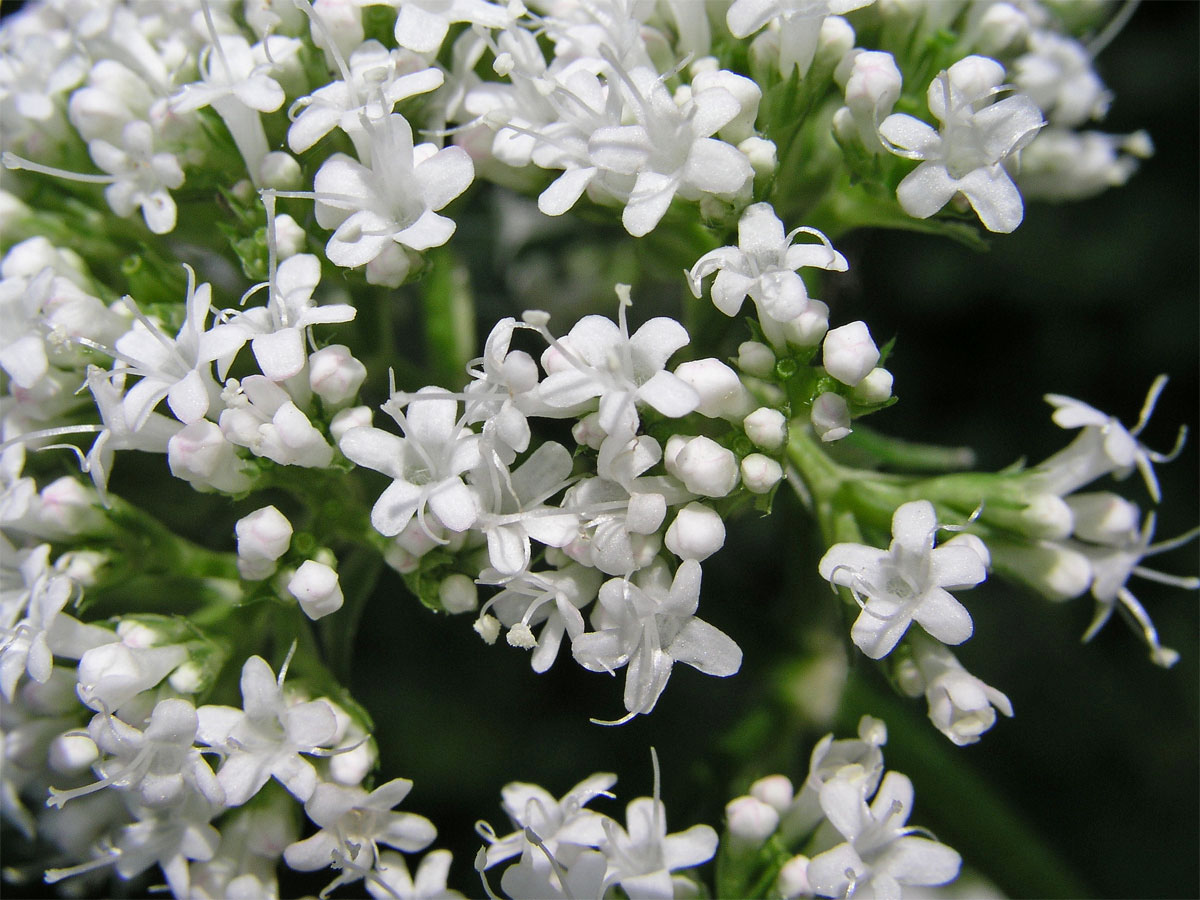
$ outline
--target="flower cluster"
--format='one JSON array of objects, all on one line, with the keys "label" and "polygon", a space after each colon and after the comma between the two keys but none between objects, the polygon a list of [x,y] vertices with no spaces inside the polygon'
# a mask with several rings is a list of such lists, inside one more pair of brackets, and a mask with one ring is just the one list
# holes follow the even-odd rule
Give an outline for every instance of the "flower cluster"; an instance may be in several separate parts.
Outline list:
[{"label": "flower cluster", "polygon": [[[895,402],[889,352],[864,320],[839,323],[822,297],[850,267],[845,232],[869,224],[974,240],[1019,226],[1027,198],[1078,198],[1126,181],[1150,139],[1077,130],[1105,115],[1111,99],[1092,63],[1116,28],[1048,4],[747,0],[698,6],[674,0],[266,0],[38,0],[5,18],[0,34],[0,648],[0,814],[29,841],[4,877],[73,878],[100,895],[106,878],[163,880],[174,897],[278,897],[280,869],[333,873],[321,896],[349,885],[378,897],[449,897],[450,850],[432,850],[433,822],[397,808],[414,784],[387,771],[370,714],[349,693],[355,632],[387,565],[429,611],[470,615],[481,638],[529,651],[532,670],[547,674],[565,648],[582,670],[624,677],[621,724],[655,711],[677,662],[722,679],[743,669],[736,600],[712,596],[712,571],[740,514],[769,513],[783,486],[797,494],[822,536],[820,571],[854,616],[847,642],[886,666],[900,692],[926,699],[932,723],[956,745],[973,743],[1013,706],[954,657],[975,626],[955,594],[997,574],[1059,600],[1091,593],[1097,609],[1089,638],[1116,612],[1133,622],[1160,666],[1176,661],[1127,585],[1132,574],[1193,590],[1200,580],[1149,571],[1141,561],[1197,535],[1152,544],[1155,519],[1113,492],[1079,492],[1101,476],[1140,473],[1155,503],[1162,499],[1152,465],[1173,458],[1139,442],[1165,378],[1155,382],[1135,428],[1053,393],[1054,421],[1079,435],[1038,466],[968,473],[961,456],[885,438],[857,422]],[[480,874],[504,864],[499,888],[514,897],[699,896],[712,859],[717,896],[891,896],[955,878],[959,854],[909,826],[913,783],[882,765],[883,723],[864,717],[857,740],[819,742],[802,786],[772,775],[729,804],[724,835],[703,824],[670,835],[659,787],[629,804],[623,824],[589,806],[611,796],[615,775],[595,774],[558,799],[534,784],[510,783],[502,795],[511,834],[481,824]],[[482,284],[480,259],[580,235],[603,277],[564,277],[558,299]],[[575,299],[616,288],[615,318]],[[477,314],[488,336],[474,359]]]}]

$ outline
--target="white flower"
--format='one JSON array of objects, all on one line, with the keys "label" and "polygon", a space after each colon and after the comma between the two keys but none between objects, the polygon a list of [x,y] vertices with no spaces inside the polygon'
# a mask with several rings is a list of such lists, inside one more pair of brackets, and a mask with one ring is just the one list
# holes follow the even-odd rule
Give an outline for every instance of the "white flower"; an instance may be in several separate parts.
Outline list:
[{"label": "white flower", "polygon": [[322,893],[327,894],[338,886],[356,881],[374,866],[379,856],[379,844],[407,852],[416,852],[428,846],[436,836],[436,829],[429,820],[416,814],[390,811],[411,792],[413,782],[398,777],[385,783],[369,793],[361,788],[325,783],[319,785],[305,805],[306,814],[321,829],[310,837],[289,845],[283,852],[284,863],[298,871],[314,871],[333,865],[344,870]]},{"label": "white flower", "polygon": [[242,709],[224,706],[204,706],[199,709],[199,741],[227,755],[216,776],[225,792],[228,807],[246,804],[273,776],[294,796],[303,801],[312,796],[318,782],[316,769],[301,755],[329,745],[334,741],[337,724],[331,705],[325,700],[289,703],[283,694],[282,676],[277,680],[268,663],[259,656],[251,656],[244,664],[241,675]]},{"label": "white flower", "polygon": [[316,217],[321,227],[335,230],[326,247],[326,256],[335,264],[351,269],[370,263],[395,244],[420,251],[445,244],[456,229],[454,221],[436,213],[464,191],[474,178],[474,169],[468,154],[460,147],[437,148],[432,142],[414,146],[411,127],[403,115],[393,114],[368,126],[371,152],[367,166],[340,152],[328,158],[315,175]]},{"label": "white flower", "polygon": [[947,883],[956,877],[962,863],[959,854],[949,847],[930,839],[913,835],[913,828],[904,826],[912,809],[913,791],[911,780],[897,772],[888,772],[869,808],[866,803],[863,783],[840,774],[827,782],[820,790],[821,806],[829,820],[847,841],[811,858],[807,870],[807,878],[815,894],[824,897],[868,896],[881,897],[901,897],[901,885],[931,886]]},{"label": "white flower", "polygon": [[1090,119],[1101,119],[1106,114],[1112,97],[1092,67],[1092,56],[1084,45],[1074,38],[1038,29],[1029,36],[1030,51],[1017,59],[1013,65],[1013,80],[1017,87],[1033,99],[1053,125],[1070,128],[1080,126]]},{"label": "white flower", "polygon": [[520,3],[503,6],[481,0],[385,0],[385,4],[400,8],[393,31],[397,44],[418,53],[437,54],[452,23],[467,22],[491,29],[506,28],[512,21],[513,17],[524,10]]},{"label": "white flower", "polygon": [[255,455],[267,458],[279,464],[315,468],[327,467],[333,458],[333,449],[283,387],[263,375],[252,375],[240,380],[230,379],[223,394],[227,407],[219,417],[220,431],[230,443],[249,448]]},{"label": "white flower", "polygon": [[802,76],[808,71],[817,49],[822,25],[828,15],[840,15],[864,6],[874,0],[734,0],[727,12],[726,21],[730,31],[736,38],[744,38],[758,31],[774,19],[780,20],[780,53],[779,68],[785,79],[791,76],[793,69],[798,68]]},{"label": "white flower", "polygon": [[187,649],[181,645],[141,646],[135,637],[127,637],[89,649],[79,659],[77,692],[80,699],[87,707],[101,711],[114,712],[141,693],[157,685],[178,666],[188,659]]},{"label": "white flower", "polygon": [[423,531],[438,543],[425,520],[426,510],[433,513],[447,529],[459,533],[475,525],[479,511],[479,500],[462,480],[462,474],[480,462],[479,437],[463,427],[457,416],[457,402],[436,387],[426,387],[409,397],[406,414],[400,410],[401,403],[394,398],[382,407],[402,427],[403,438],[370,426],[350,428],[339,441],[340,450],[354,462],[391,476],[394,480],[374,504],[371,516],[372,525],[386,537],[400,534],[415,514]]},{"label": "white flower", "polygon": [[537,387],[537,396],[558,415],[569,416],[585,410],[594,398],[599,398],[599,424],[606,434],[626,440],[637,432],[639,421],[635,405],[642,401],[667,417],[678,418],[696,410],[701,400],[695,389],[665,368],[668,359],[690,340],[685,328],[672,318],[658,317],[647,321],[630,337],[626,317],[626,307],[631,304],[628,285],[618,285],[619,323],[595,314],[580,319],[564,339],[556,340],[545,333],[551,344],[541,358],[548,375]]},{"label": "white flower", "polygon": [[700,865],[713,857],[718,846],[718,835],[709,825],[695,825],[683,832],[667,835],[665,805],[657,798],[641,797],[629,803],[626,813],[626,829],[611,819],[604,820],[605,841],[600,848],[609,861],[605,882],[619,884],[631,900],[666,900],[677,895],[671,872]]},{"label": "white flower", "polygon": [[61,808],[66,802],[109,786],[121,791],[134,791],[144,806],[154,809],[164,809],[185,802],[187,792],[201,793],[211,804],[224,805],[224,793],[217,779],[194,745],[199,718],[192,704],[185,699],[167,699],[156,703],[144,732],[110,714],[95,715],[86,730],[96,745],[108,757],[94,767],[101,776],[99,782],[75,789],[62,791],[51,788],[48,805]]},{"label": "white flower", "polygon": [[294,103],[289,111],[295,117],[288,133],[288,144],[293,153],[304,153],[335,127],[339,127],[354,140],[356,149],[362,152],[370,146],[363,120],[379,120],[392,113],[396,104],[409,97],[434,90],[443,84],[444,76],[440,69],[427,67],[414,71],[403,71],[423,63],[420,58],[399,49],[389,50],[373,38],[364,42],[351,53],[348,60],[349,81],[335,80]]},{"label": "white flower", "polygon": [[1167,455],[1149,450],[1136,439],[1147,424],[1159,396],[1167,383],[1167,376],[1161,375],[1156,378],[1148,392],[1137,422],[1132,430],[1126,429],[1115,417],[1109,416],[1082,402],[1062,395],[1049,394],[1044,397],[1055,409],[1051,419],[1065,429],[1083,428],[1077,438],[1066,448],[1040,464],[1036,469],[1040,483],[1055,493],[1067,494],[1105,474],[1112,473],[1118,478],[1125,478],[1137,467],[1153,500],[1158,503],[1161,499],[1161,492],[1151,464],[1171,461],[1181,451],[1187,428],[1181,426],[1175,447]]},{"label": "white flower", "polygon": [[411,875],[403,856],[390,850],[379,854],[374,875],[366,884],[367,891],[377,900],[461,900],[466,895],[448,888],[446,882],[453,856],[449,850],[435,850],[425,855],[419,863],[415,875]]},{"label": "white flower", "polygon": [[145,121],[132,121],[123,127],[120,148],[100,138],[89,142],[89,152],[98,167],[111,174],[115,180],[105,190],[106,200],[117,215],[128,216],[136,209],[141,208],[147,227],[156,234],[166,234],[173,230],[176,223],[177,209],[169,191],[181,187],[184,181],[184,173],[173,153],[160,151],[155,153],[153,129]]},{"label": "white flower", "polygon": [[699,598],[701,575],[700,563],[690,559],[681,564],[672,581],[663,563],[637,573],[636,581],[615,578],[603,584],[592,623],[598,630],[580,635],[571,646],[576,660],[588,670],[612,672],[627,664],[624,703],[630,717],[651,712],[665,687],[674,663],[683,662],[707,674],[726,677],[739,671],[743,652],[727,634],[695,616]]},{"label": "white flower", "polygon": [[1200,527],[1173,539],[1151,544],[1156,516],[1151,512],[1147,516],[1140,532],[1129,535],[1126,540],[1107,546],[1070,542],[1071,548],[1084,554],[1090,562],[1093,574],[1091,591],[1096,603],[1096,614],[1083,639],[1090,640],[1108,621],[1114,610],[1118,610],[1149,647],[1151,660],[1160,666],[1171,667],[1180,655],[1174,650],[1160,645],[1156,629],[1141,604],[1126,586],[1129,578],[1135,575],[1157,582],[1190,590],[1200,589],[1200,578],[1175,576],[1148,569],[1139,564],[1145,557],[1175,549],[1197,537]]},{"label": "white flower", "polygon": [[209,330],[206,323],[211,309],[211,286],[207,283],[196,285],[194,272],[187,266],[188,280],[184,322],[175,338],[170,338],[159,325],[144,315],[128,297],[125,301],[136,317],[131,329],[116,342],[114,355],[125,365],[119,372],[141,376],[141,380],[127,391],[122,401],[128,426],[134,431],[139,430],[157,404],[165,398],[172,413],[185,425],[195,423],[206,415],[210,405],[220,394],[211,370],[212,362],[232,353],[246,341],[240,329],[232,325],[218,325]]},{"label": "white flower", "polygon": [[510,576],[525,570],[531,559],[531,538],[549,546],[561,547],[575,537],[579,522],[574,514],[546,506],[544,502],[569,484],[574,459],[566,448],[554,442],[547,442],[537,448],[511,475],[505,470],[482,470],[477,479],[479,491],[484,494],[486,511],[480,514],[479,526],[487,536],[490,563],[501,575]]},{"label": "white flower", "polygon": [[343,605],[344,597],[340,587],[337,572],[328,565],[316,560],[308,560],[301,564],[287,584],[287,590],[298,602],[307,617],[316,620],[337,611]]},{"label": "white flower", "polygon": [[1004,66],[985,57],[969,56],[938,75],[928,89],[928,107],[941,124],[940,132],[910,115],[892,114],[880,126],[880,133],[895,154],[922,162],[898,185],[897,198],[907,214],[926,219],[943,208],[955,194],[962,193],[979,216],[983,226],[994,232],[1012,232],[1023,219],[1023,204],[1019,192],[1001,163],[1031,142],[1044,123],[1036,102],[1021,93],[993,103],[988,101],[1003,89]]},{"label": "white flower", "polygon": [[311,325],[348,322],[354,319],[357,311],[350,304],[332,304],[318,307],[311,295],[320,281],[320,260],[312,254],[302,253],[291,256],[280,263],[274,274],[274,280],[268,284],[269,298],[266,307],[257,307],[238,314],[231,321],[244,329],[251,342],[251,348],[263,374],[273,381],[282,381],[297,374],[303,369],[306,359],[305,340]]},{"label": "white flower", "polygon": [[[565,633],[572,641],[584,632],[584,621],[580,611],[595,599],[602,576],[596,569],[572,563],[557,571],[522,573],[505,583],[505,589],[492,598],[480,612],[480,619],[491,609],[499,620],[509,628],[508,643],[531,650],[531,668],[538,673],[547,671],[556,659]],[[531,628],[543,623],[542,629],[535,642]],[[480,581],[490,580],[494,574],[485,569]]]},{"label": "white flower", "polygon": [[971,587],[986,578],[984,563],[976,551],[966,544],[933,547],[938,524],[932,503],[924,500],[905,503],[894,512],[892,527],[893,539],[888,551],[855,543],[835,543],[819,562],[820,575],[833,584],[850,588],[862,610],[851,631],[853,642],[868,656],[877,660],[890,653],[914,620],[931,635],[944,643],[959,644],[972,634],[972,622],[969,613],[946,589]]},{"label": "white flower", "polygon": [[612,773],[595,773],[577,784],[559,800],[538,785],[514,781],[502,789],[502,804],[516,830],[503,837],[496,837],[489,828],[480,832],[489,843],[486,852],[486,868],[519,854],[537,870],[549,869],[549,860],[529,840],[525,829],[531,829],[560,864],[570,867],[584,848],[599,846],[604,839],[603,814],[583,808],[597,796],[612,797],[610,790],[618,779]]},{"label": "white flower", "polygon": [[78,659],[91,649],[112,641],[113,633],[101,627],[85,624],[62,611],[67,602],[77,593],[77,586],[69,576],[54,573],[45,567],[50,545],[41,545],[24,559],[20,567],[29,589],[25,615],[13,626],[3,628],[4,641],[0,646],[0,693],[11,702],[18,681],[25,672],[37,683],[46,683],[54,669],[54,657]]},{"label": "white flower", "polygon": [[617,70],[636,124],[601,127],[592,133],[588,143],[589,158],[595,167],[618,175],[635,176],[625,203],[622,221],[628,233],[639,238],[656,228],[677,193],[685,199],[699,199],[703,194],[735,195],[754,175],[747,157],[733,146],[710,136],[741,114],[741,104],[726,88],[717,86],[692,92],[684,106],[679,106],[655,70],[638,66],[628,73]]},{"label": "white flower", "polygon": [[[756,203],[746,208],[738,223],[738,246],[718,248],[700,257],[687,275],[693,296],[701,297],[703,279],[716,271],[716,277],[711,287],[711,295],[714,305],[727,316],[736,316],[748,295],[755,304],[764,333],[776,346],[784,342],[782,324],[794,321],[809,307],[810,300],[806,287],[797,270],[806,267],[842,272],[849,268],[845,258],[835,250],[824,235],[815,229],[800,227],[785,234],[782,223],[769,203]],[[798,234],[812,235],[819,240],[819,244],[793,244]]]},{"label": "white flower", "polygon": [[[958,747],[978,743],[982,734],[994,726],[997,711],[1008,717],[1013,715],[1013,706],[1005,694],[968,672],[948,649],[936,641],[913,637],[914,660],[928,705],[928,715],[933,724]],[[921,685],[916,685],[916,691],[909,689],[907,693],[915,693],[922,689]]]}]

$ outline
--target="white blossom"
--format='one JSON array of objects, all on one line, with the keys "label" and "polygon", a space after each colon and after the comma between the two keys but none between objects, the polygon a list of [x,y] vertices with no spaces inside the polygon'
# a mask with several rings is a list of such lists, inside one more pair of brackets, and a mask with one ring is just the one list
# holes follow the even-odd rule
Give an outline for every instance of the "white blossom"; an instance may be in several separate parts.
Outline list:
[{"label": "white blossom", "polygon": [[853,642],[873,660],[890,654],[913,620],[922,626],[930,635],[945,643],[958,644],[970,637],[973,627],[969,613],[947,590],[974,586],[986,578],[983,561],[972,547],[965,545],[933,546],[938,525],[932,503],[923,500],[905,503],[896,510],[892,522],[893,540],[887,551],[857,543],[837,543],[826,552],[819,564],[820,575],[833,584],[850,588],[862,610],[851,631]]},{"label": "white blossom", "polygon": [[880,133],[892,153],[922,162],[898,186],[897,198],[907,214],[926,219],[944,207],[956,194],[963,194],[988,230],[1003,233],[1014,231],[1024,216],[1020,193],[1001,163],[1030,143],[1044,123],[1038,106],[1025,94],[1016,94],[995,102],[989,102],[1003,89],[1004,67],[985,57],[969,56],[938,75],[928,89],[928,107],[942,127],[937,131],[918,119],[904,114],[893,114],[880,124]]}]

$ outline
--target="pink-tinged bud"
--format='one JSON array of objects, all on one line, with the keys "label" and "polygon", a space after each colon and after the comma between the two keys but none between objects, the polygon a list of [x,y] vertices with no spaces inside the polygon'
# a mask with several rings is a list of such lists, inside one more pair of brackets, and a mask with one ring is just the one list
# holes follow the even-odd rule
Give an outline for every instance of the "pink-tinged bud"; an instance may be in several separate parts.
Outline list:
[{"label": "pink-tinged bud", "polygon": [[348,347],[341,345],[329,345],[309,355],[309,384],[314,393],[321,398],[327,407],[338,408],[353,400],[368,374],[364,365],[352,355]]},{"label": "pink-tinged bud", "polygon": [[274,573],[276,561],[288,550],[293,532],[291,524],[275,506],[266,506],[237,521],[234,529],[237,537],[238,569],[244,579],[251,580],[261,580]]},{"label": "pink-tinged bud", "polygon": [[756,446],[766,450],[779,450],[787,441],[787,419],[779,410],[768,407],[760,407],[744,418],[743,423],[747,436]]},{"label": "pink-tinged bud", "polygon": [[174,435],[168,442],[168,462],[173,475],[189,482],[199,489],[214,489],[230,493],[237,493],[249,489],[253,481],[243,472],[243,464],[217,424],[204,418],[187,426]]},{"label": "pink-tinged bud", "polygon": [[823,442],[832,442],[845,437],[851,432],[849,410],[846,402],[840,395],[828,392],[820,395],[814,400],[811,412],[811,420],[814,431]]},{"label": "pink-tinged bud", "polygon": [[315,560],[306,560],[296,571],[287,584],[287,589],[297,600],[306,616],[314,621],[341,609],[344,601],[337,574],[331,567]]},{"label": "pink-tinged bud", "polygon": [[689,491],[711,497],[723,497],[733,490],[738,480],[738,464],[736,456],[730,451],[706,436],[698,436],[687,442],[675,458],[675,469]]},{"label": "pink-tinged bud", "polygon": [[747,456],[741,461],[740,470],[743,484],[750,492],[758,494],[765,494],[775,487],[783,478],[783,471],[779,462],[763,454],[754,453]]}]

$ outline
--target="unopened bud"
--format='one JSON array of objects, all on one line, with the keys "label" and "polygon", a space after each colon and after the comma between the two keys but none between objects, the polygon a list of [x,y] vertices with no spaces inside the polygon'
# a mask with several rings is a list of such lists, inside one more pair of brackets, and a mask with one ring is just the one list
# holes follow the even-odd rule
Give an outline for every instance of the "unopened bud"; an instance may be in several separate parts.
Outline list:
[{"label": "unopened bud", "polygon": [[849,409],[847,403],[840,395],[827,392],[818,396],[813,402],[811,413],[811,420],[814,431],[824,443],[839,440],[851,433]]},{"label": "unopened bud", "polygon": [[788,860],[779,871],[776,882],[776,890],[786,900],[803,897],[811,896],[813,892],[807,876],[809,858],[803,855],[797,855]]},{"label": "unopened bud", "polygon": [[267,154],[259,165],[260,182],[264,187],[279,190],[294,190],[300,187],[302,183],[302,172],[298,161],[289,154],[283,151],[275,151]]},{"label": "unopened bud", "polygon": [[786,776],[777,774],[763,777],[754,782],[749,789],[749,794],[774,808],[777,812],[781,813],[791,805],[795,793],[793,784]]},{"label": "unopened bud", "polygon": [[778,450],[785,444],[787,439],[787,419],[779,410],[767,407],[760,407],[743,419],[743,426],[749,439],[758,447],[767,450]]},{"label": "unopened bud", "polygon": [[783,471],[779,462],[763,454],[755,453],[747,456],[741,461],[740,470],[743,483],[748,490],[757,494],[765,494],[775,487],[783,478]]},{"label": "unopened bud", "polygon": [[306,616],[314,621],[341,609],[344,601],[344,596],[339,584],[337,573],[329,565],[313,560],[306,560],[296,571],[287,584],[287,589],[297,600]]},{"label": "unopened bud", "polygon": [[761,846],[774,832],[778,826],[780,818],[778,811],[767,803],[753,796],[742,796],[732,800],[726,805],[725,810],[729,835],[734,841],[743,845]]},{"label": "unopened bud", "polygon": [[828,330],[829,307],[821,301],[810,298],[808,305],[803,313],[783,326],[787,341],[799,347],[812,347],[817,345]]},{"label": "unopened bud", "polygon": [[330,432],[335,441],[340,442],[345,433],[354,427],[370,426],[372,422],[372,412],[369,406],[358,406],[342,410],[335,415],[330,424]]},{"label": "unopened bud", "polygon": [[765,344],[754,341],[746,341],[739,345],[737,363],[739,368],[747,374],[761,378],[768,378],[773,374],[776,363],[776,357],[770,347]]},{"label": "unopened bud", "polygon": [[1079,539],[1109,546],[1118,546],[1129,542],[1138,535],[1140,514],[1137,505],[1115,494],[1106,492],[1069,495],[1065,500],[1074,515],[1074,536]]},{"label": "unopened bud", "polygon": [[823,361],[826,371],[839,381],[849,386],[857,385],[878,363],[880,355],[865,323],[857,321],[829,331],[824,338],[823,349]]},{"label": "unopened bud", "polygon": [[244,517],[235,524],[235,533],[237,537],[238,569],[243,578],[250,580],[263,580],[275,571],[275,562],[288,550],[293,533],[292,525],[275,506],[266,506]]},{"label": "unopened bud", "polygon": [[667,530],[664,542],[668,550],[682,559],[704,560],[723,546],[726,536],[725,526],[720,516],[712,509],[698,502],[692,502],[680,509],[671,525]]},{"label": "unopened bud", "polygon": [[875,367],[861,381],[852,388],[851,395],[855,400],[862,403],[875,404],[884,402],[892,397],[893,375],[885,368]]},{"label": "unopened bud", "polygon": [[439,586],[438,596],[443,608],[447,613],[456,614],[473,611],[478,607],[478,592],[475,583],[467,575],[456,573],[445,577]]},{"label": "unopened bud", "polygon": [[217,424],[204,418],[183,428],[170,439],[167,447],[169,468],[174,476],[191,483],[199,489],[209,488],[231,493],[239,493],[250,488],[252,482],[243,469],[243,464]]},{"label": "unopened bud", "polygon": [[745,155],[753,170],[756,178],[768,178],[776,173],[778,166],[778,157],[777,146],[773,141],[758,137],[748,137],[737,144],[738,149]]},{"label": "unopened bud", "polygon": [[734,370],[713,357],[681,363],[674,372],[677,376],[696,390],[701,397],[697,411],[711,418],[737,419],[746,415],[754,406],[754,401]]},{"label": "unopened bud", "polygon": [[735,455],[706,436],[692,438],[679,452],[674,461],[678,475],[690,492],[707,496],[720,497],[726,496],[736,486],[738,479],[738,463]]},{"label": "unopened bud", "polygon": [[276,216],[274,225],[275,229],[276,251],[280,261],[288,258],[304,251],[307,246],[307,234],[291,215],[285,214]]},{"label": "unopened bud", "polygon": [[312,390],[329,407],[338,408],[353,399],[368,375],[364,365],[352,355],[350,349],[343,345],[336,344],[324,347],[309,355],[309,383]]}]

